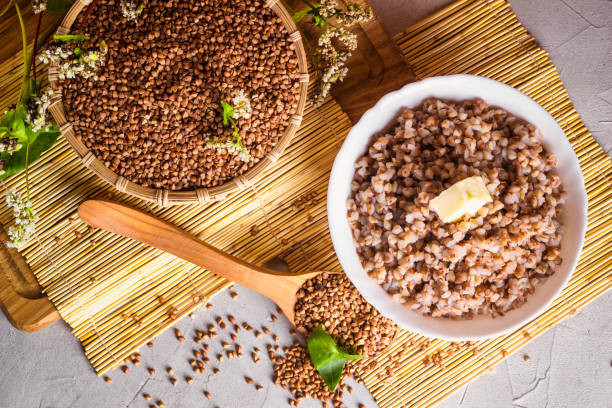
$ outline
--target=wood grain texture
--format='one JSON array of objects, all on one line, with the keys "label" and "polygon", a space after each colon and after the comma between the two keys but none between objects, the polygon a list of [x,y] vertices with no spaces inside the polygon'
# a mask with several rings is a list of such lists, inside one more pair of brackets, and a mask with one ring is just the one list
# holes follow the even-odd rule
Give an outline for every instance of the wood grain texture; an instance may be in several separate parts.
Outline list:
[{"label": "wood grain texture", "polygon": [[[340,105],[353,123],[356,123],[364,112],[375,104],[383,95],[399,88],[408,83],[416,81],[416,77],[392,39],[385,30],[380,19],[376,16],[371,21],[354,26],[351,30],[358,36],[358,48],[349,59],[347,63],[348,73],[345,79],[332,87],[331,95]],[[305,19],[299,25],[306,38],[305,44],[316,44],[319,33],[319,29],[315,27]],[[290,0],[287,7],[291,10],[299,10],[304,8],[304,2],[300,0]],[[312,55],[312,49],[307,48],[309,55]]]},{"label": "wood grain texture", "polygon": [[322,272],[295,274],[277,271],[252,264],[219,250],[179,228],[147,213],[114,202],[95,200],[88,200],[81,204],[78,211],[79,217],[90,226],[108,231],[149,245],[174,255],[210,271],[229,280],[247,287],[272,299],[283,311],[289,320],[293,322],[297,291],[305,281]]},{"label": "wood grain texture", "polygon": [[13,326],[23,331],[37,331],[59,319],[59,313],[42,291],[25,260],[16,250],[7,247],[4,243],[8,238],[4,228],[0,227],[0,307]]},{"label": "wood grain texture", "polygon": [[331,94],[347,114],[352,122],[356,123],[367,110],[371,107],[384,95],[400,88],[407,83],[414,82],[416,78],[412,70],[407,64],[393,41],[384,30],[380,20],[378,18],[357,27],[353,30],[358,36],[358,48],[348,62],[349,73],[343,82],[335,85],[332,89]]}]

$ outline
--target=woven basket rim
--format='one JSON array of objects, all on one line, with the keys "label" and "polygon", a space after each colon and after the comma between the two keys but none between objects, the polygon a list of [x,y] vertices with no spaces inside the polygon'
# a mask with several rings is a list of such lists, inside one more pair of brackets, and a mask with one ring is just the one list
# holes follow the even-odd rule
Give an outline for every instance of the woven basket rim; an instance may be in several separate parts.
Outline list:
[{"label": "woven basket rim", "polygon": [[[266,6],[271,8],[280,18],[296,47],[295,52],[298,59],[299,81],[300,88],[299,92],[296,112],[289,120],[289,124],[275,146],[256,164],[244,173],[218,186],[191,190],[177,191],[145,187],[128,180],[109,169],[88,149],[77,135],[71,123],[67,121],[61,92],[59,90],[59,83],[57,63],[49,65],[48,74],[49,85],[54,92],[49,109],[54,120],[60,128],[62,134],[83,162],[83,164],[106,182],[113,185],[117,190],[147,201],[152,201],[163,207],[173,205],[203,203],[222,200],[229,194],[249,187],[268,169],[278,160],[296,133],[301,123],[306,102],[309,80],[307,58],[300,32],[287,9],[280,0],[266,0]],[[74,22],[84,7],[88,6],[88,0],[77,0],[70,8],[56,32],[59,35],[68,34]]]}]

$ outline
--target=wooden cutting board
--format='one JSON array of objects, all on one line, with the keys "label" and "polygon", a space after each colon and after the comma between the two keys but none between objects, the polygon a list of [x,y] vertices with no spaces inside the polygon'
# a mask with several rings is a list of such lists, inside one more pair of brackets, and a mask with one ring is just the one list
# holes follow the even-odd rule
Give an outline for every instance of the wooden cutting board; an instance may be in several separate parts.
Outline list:
[{"label": "wooden cutting board", "polygon": [[22,331],[37,331],[47,326],[60,318],[59,314],[48,298],[43,294],[30,268],[20,254],[15,250],[6,247],[5,243],[8,237],[5,230],[0,225],[0,239],[2,243],[0,247],[0,306],[13,326]]},{"label": "wooden cutting board", "polygon": [[[383,95],[415,80],[415,76],[404,60],[392,39],[385,31],[379,19],[375,18],[371,21],[355,28],[354,32],[359,36],[359,47],[349,61],[349,74],[345,80],[333,88],[332,95],[348,115],[353,123]],[[24,331],[38,331],[60,318],[59,313],[41,290],[29,266],[17,251],[6,247],[6,232],[0,224],[0,302],[0,306],[11,323],[17,328]],[[20,45],[20,35],[8,35],[11,41],[0,49],[0,72],[21,72]],[[24,15],[28,33],[34,33],[36,21],[33,14],[29,8]],[[14,100],[19,87],[10,88],[6,85],[2,90],[2,101]],[[11,17],[0,24],[0,32],[14,32],[17,26]],[[316,42],[314,27],[302,26],[311,42]],[[287,3],[295,10],[301,8],[303,3],[299,0],[291,0]],[[4,92],[10,92],[13,96],[8,96]],[[6,106],[0,106],[4,110]]]}]

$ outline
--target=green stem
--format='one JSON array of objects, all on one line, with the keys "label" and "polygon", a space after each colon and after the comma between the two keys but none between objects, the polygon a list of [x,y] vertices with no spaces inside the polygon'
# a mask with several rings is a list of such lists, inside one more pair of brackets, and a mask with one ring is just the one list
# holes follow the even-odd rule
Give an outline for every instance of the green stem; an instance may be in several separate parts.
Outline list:
[{"label": "green stem", "polygon": [[30,198],[29,177],[29,159],[30,145],[29,142],[26,146],[25,163],[25,175],[26,193],[26,197],[29,202]]},{"label": "green stem", "polygon": [[314,10],[315,8],[315,6],[306,0],[301,0],[312,9]]},{"label": "green stem", "polygon": [[19,5],[16,2],[15,5],[16,12],[19,20],[21,31],[22,37],[22,41],[24,64],[24,70],[23,81],[21,87],[19,100],[17,105],[25,103],[26,95],[28,90],[29,82],[30,62],[33,55],[28,55],[27,48],[27,39],[25,26],[23,18],[20,11]]},{"label": "green stem", "polygon": [[4,9],[0,14],[0,18],[1,17],[11,8],[13,4],[12,0],[10,0],[6,7]]},{"label": "green stem", "polygon": [[15,7],[16,11],[19,21],[21,29],[22,39],[24,64],[27,66],[26,61],[27,63],[27,42],[26,31],[24,21],[20,11],[19,5],[15,2]]},{"label": "green stem", "polygon": [[234,129],[234,135],[233,137],[234,141],[240,141],[239,130],[233,118],[230,117],[229,119]]}]

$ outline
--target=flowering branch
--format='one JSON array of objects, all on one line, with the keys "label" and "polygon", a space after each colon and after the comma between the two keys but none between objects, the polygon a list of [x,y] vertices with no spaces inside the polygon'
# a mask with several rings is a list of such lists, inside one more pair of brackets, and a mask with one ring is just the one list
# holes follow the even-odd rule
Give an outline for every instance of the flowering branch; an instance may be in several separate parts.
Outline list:
[{"label": "flowering branch", "polygon": [[87,79],[91,77],[96,81],[98,68],[104,64],[108,48],[105,41],[101,41],[96,49],[83,44],[77,45],[73,43],[81,42],[89,39],[88,35],[74,34],[72,35],[58,35],[54,36],[54,42],[38,56],[40,62],[47,63],[53,62],[58,64],[58,78],[61,80],[74,78],[77,76]]},{"label": "flowering branch", "polygon": [[[56,11],[63,11],[57,2],[51,4],[51,0],[33,0],[32,7],[34,13],[39,14],[32,52],[27,53],[27,36],[23,17],[18,2],[10,0],[8,4],[0,13],[0,17],[14,7],[18,19],[21,32],[23,60],[23,78],[18,98],[14,106],[3,114],[0,120],[0,181],[23,170],[25,174],[25,198],[15,190],[9,191],[5,185],[7,205],[13,209],[16,224],[8,229],[9,239],[8,246],[17,248],[26,242],[34,232],[38,217],[35,212],[30,201],[30,184],[29,169],[31,164],[39,158],[42,153],[50,148],[55,142],[60,133],[56,126],[48,122],[47,111],[52,93],[52,90],[42,91],[42,80],[37,81],[36,73],[35,58],[38,48],[42,18],[42,12],[46,10],[48,5]],[[43,31],[42,38],[46,38],[54,28],[52,26]],[[63,7],[69,5],[64,2]]]},{"label": "flowering branch", "polygon": [[233,93],[232,104],[222,101],[220,103],[220,110],[222,114],[224,126],[232,126],[234,130],[231,141],[222,141],[215,137],[208,140],[207,147],[219,150],[226,150],[229,152],[235,152],[239,154],[242,161],[247,162],[251,160],[251,154],[244,144],[240,136],[236,120],[240,118],[249,119],[252,111],[249,98],[243,90],[237,90]]},{"label": "flowering branch", "polygon": [[[348,3],[345,9],[338,8],[337,0],[321,0],[320,4],[314,5],[305,0],[301,0],[308,6],[303,10],[294,14],[293,18],[296,23],[307,17],[311,19],[315,26],[319,28],[321,32],[318,42],[318,46],[313,53],[313,61],[319,80],[319,88],[314,97],[315,105],[320,105],[328,95],[333,84],[344,79],[348,71],[346,63],[351,54],[357,47],[357,36],[346,29],[353,25],[368,21],[373,18],[372,8],[355,3]],[[332,23],[332,18],[337,24]]]},{"label": "flowering branch", "polygon": [[13,214],[15,218],[15,226],[9,227],[8,232],[9,240],[6,245],[13,248],[17,248],[22,244],[28,240],[35,232],[35,224],[39,219],[39,218],[30,201],[29,198],[23,199],[20,194],[15,190],[6,190],[6,202],[9,207],[13,209]]}]

